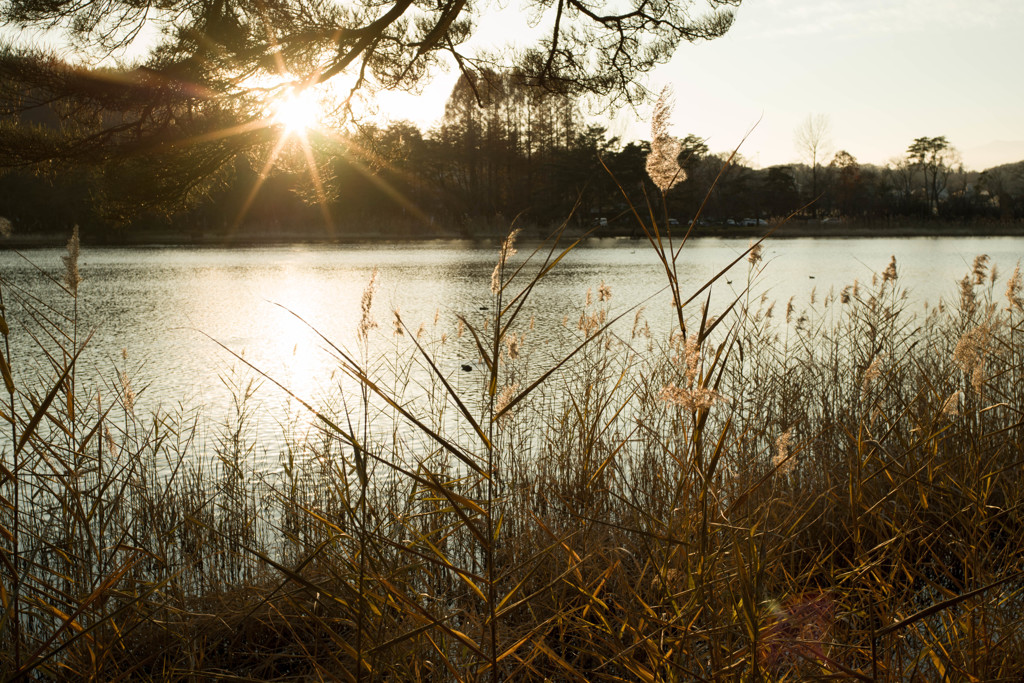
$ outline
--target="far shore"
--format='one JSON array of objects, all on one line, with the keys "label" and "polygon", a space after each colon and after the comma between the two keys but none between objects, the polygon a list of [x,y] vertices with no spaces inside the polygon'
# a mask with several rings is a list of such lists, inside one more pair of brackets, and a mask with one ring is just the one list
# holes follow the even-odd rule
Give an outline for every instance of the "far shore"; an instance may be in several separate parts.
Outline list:
[{"label": "far shore", "polygon": [[[889,221],[843,221],[833,222],[811,221],[789,221],[778,227],[772,235],[773,238],[869,238],[914,237],[974,237],[997,236],[1024,236],[1024,221],[948,222],[931,222],[907,219],[894,219]],[[744,237],[760,236],[771,229],[770,225],[757,227],[716,226],[699,228],[699,236]]]},{"label": "far shore", "polygon": [[[366,245],[376,243],[447,241],[488,242],[504,237],[505,231],[490,226],[477,230],[438,229],[435,225],[426,229],[410,226],[399,229],[377,229],[339,227],[331,232],[321,227],[304,230],[269,229],[260,227],[229,233],[215,231],[186,233],[172,230],[129,229],[115,233],[90,234],[83,230],[82,243],[92,246],[116,247],[165,246],[235,247],[299,244],[349,244]],[[791,220],[776,227],[774,223],[759,226],[695,225],[690,236],[701,238],[758,238],[770,232],[773,239],[818,238],[863,239],[903,237],[942,238],[1004,236],[1024,236],[1024,221],[947,222],[895,219],[887,221],[839,221]],[[0,249],[20,249],[64,246],[70,234],[70,230],[60,233],[15,233],[8,237],[0,237]],[[565,237],[643,239],[641,232],[614,225],[591,230],[577,226],[568,226]],[[535,226],[524,228],[524,237],[544,237],[551,230]],[[672,228],[673,235],[680,236],[688,231],[686,224]]]}]

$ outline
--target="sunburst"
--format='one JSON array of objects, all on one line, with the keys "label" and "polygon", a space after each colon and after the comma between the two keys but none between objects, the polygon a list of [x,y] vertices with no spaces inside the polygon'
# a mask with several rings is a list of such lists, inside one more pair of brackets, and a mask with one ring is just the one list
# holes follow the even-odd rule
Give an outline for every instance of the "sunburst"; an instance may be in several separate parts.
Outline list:
[{"label": "sunburst", "polygon": [[309,131],[319,127],[322,110],[322,105],[318,100],[317,94],[312,87],[302,90],[294,88],[274,101],[271,106],[270,118],[274,124],[282,127],[284,135],[295,135],[304,136]]},{"label": "sunburst", "polygon": [[[252,85],[252,90],[266,94],[262,111],[253,121],[218,133],[216,137],[247,133],[259,129],[270,129],[278,134],[234,222],[233,229],[238,229],[266,181],[286,150],[296,151],[303,158],[327,231],[333,235],[335,228],[315,152],[323,142],[341,145],[348,151],[350,164],[417,215],[421,211],[367,167],[365,162],[372,159],[375,165],[381,161],[339,129],[337,118],[343,108],[337,100],[336,89],[322,83],[319,69],[301,78],[290,72],[279,53],[275,51],[275,73]],[[354,85],[345,101],[345,108],[351,106],[356,89]],[[267,29],[269,41],[276,42],[269,23]]]}]

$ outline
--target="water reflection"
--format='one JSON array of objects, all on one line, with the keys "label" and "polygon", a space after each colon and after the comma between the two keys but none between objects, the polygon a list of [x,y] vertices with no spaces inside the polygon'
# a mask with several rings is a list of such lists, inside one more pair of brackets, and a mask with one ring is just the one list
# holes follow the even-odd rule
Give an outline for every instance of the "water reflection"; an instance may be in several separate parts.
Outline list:
[{"label": "water reflection", "polygon": [[[340,347],[354,350],[360,298],[375,266],[381,270],[373,313],[379,325],[374,343],[385,355],[393,348],[392,311],[398,308],[413,333],[423,326],[427,337],[434,338],[442,369],[461,389],[475,391],[475,374],[461,372],[461,366],[476,360],[467,338],[456,338],[457,314],[482,327],[491,307],[490,276],[496,256],[496,249],[461,243],[417,245],[276,247],[247,249],[146,248],[138,249],[82,249],[79,311],[85,328],[97,331],[81,365],[86,376],[110,378],[124,348],[132,366],[141,365],[135,386],[149,385],[139,401],[143,411],[174,405],[180,400],[207,404],[214,420],[224,415],[228,390],[222,378],[230,369],[244,366],[212,338],[283,384],[297,395],[314,402],[335,390],[341,379],[326,344],[299,316]],[[917,239],[883,240],[779,240],[766,247],[767,267],[753,289],[784,303],[791,297],[804,306],[815,289],[818,297],[882,270],[895,253],[902,284],[918,302],[954,295],[955,281],[967,271],[974,256],[985,252],[1008,274],[1022,251],[1019,238]],[[613,314],[645,300],[665,282],[655,255],[641,242],[615,241],[594,244],[574,252],[533,292],[530,313],[520,319],[524,327],[535,316],[537,329],[530,334],[537,353],[566,336],[563,319],[572,333],[587,294],[603,281],[611,288]],[[701,239],[688,244],[681,260],[680,279],[684,289],[695,290],[747,248],[747,240]],[[282,393],[265,386],[259,395],[270,415],[259,423],[260,437],[272,440],[298,413]],[[0,253],[3,277],[32,291],[42,285],[34,268],[10,252]],[[713,289],[712,310],[725,306],[747,282],[746,262]],[[656,337],[672,326],[668,293],[653,298],[644,313]],[[26,251],[30,260],[55,273],[60,269],[60,249]],[[517,265],[529,252],[529,245],[521,245]]]}]

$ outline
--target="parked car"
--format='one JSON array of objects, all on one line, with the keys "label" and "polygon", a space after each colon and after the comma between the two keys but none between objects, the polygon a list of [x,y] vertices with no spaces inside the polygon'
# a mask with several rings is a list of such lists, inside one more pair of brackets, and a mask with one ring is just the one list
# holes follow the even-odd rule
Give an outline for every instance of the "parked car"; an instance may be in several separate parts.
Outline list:
[{"label": "parked car", "polygon": [[763,226],[768,225],[768,221],[764,219],[744,218],[740,223],[740,225],[745,226]]}]

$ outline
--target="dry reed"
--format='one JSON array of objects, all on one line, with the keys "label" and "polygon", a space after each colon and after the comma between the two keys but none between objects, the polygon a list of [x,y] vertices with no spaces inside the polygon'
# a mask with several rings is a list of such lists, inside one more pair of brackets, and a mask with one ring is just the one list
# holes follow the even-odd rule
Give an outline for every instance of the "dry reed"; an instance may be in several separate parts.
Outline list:
[{"label": "dry reed", "polygon": [[[362,305],[361,346],[354,354],[332,346],[344,381],[360,390],[321,407],[296,396],[318,425],[309,438],[286,437],[276,471],[254,471],[256,392],[276,382],[253,369],[224,375],[236,401],[209,439],[196,412],[140,415],[126,366],[104,399],[68,382],[83,344],[65,330],[76,315],[0,280],[0,305],[17,301],[18,326],[2,325],[11,439],[3,448],[0,568],[3,583],[2,666],[8,677],[96,679],[669,681],[688,680],[1019,680],[1024,674],[1024,557],[1017,543],[1024,528],[1024,340],[1020,307],[993,304],[994,281],[973,267],[954,303],[923,315],[909,310],[891,264],[874,283],[842,289],[840,307],[793,300],[786,320],[769,319],[773,303],[744,291],[721,311],[693,313],[674,273],[680,247],[647,221],[647,239],[663,266],[679,315],[663,340],[641,321],[640,307],[609,309],[607,287],[598,287],[598,308],[583,306],[580,331],[561,326],[560,355],[546,365],[528,362],[529,293],[572,248],[557,234],[523,258],[513,259],[513,232],[501,248],[492,284],[493,308],[485,322],[461,318],[411,335],[395,311],[393,335],[374,330],[371,281]],[[446,359],[468,354],[484,369],[456,387]],[[11,348],[48,359],[32,379]],[[757,242],[735,262],[748,258],[751,284],[760,270]],[[394,351],[379,357],[369,350],[377,337]]]}]

